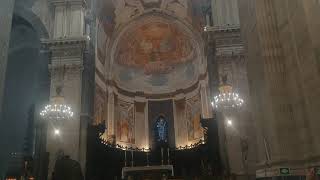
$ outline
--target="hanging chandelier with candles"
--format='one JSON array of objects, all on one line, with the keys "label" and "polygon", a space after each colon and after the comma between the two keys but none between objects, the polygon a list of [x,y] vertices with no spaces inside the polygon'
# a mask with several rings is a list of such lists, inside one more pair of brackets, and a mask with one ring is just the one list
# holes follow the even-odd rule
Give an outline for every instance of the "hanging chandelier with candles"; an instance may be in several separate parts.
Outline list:
[{"label": "hanging chandelier with candles", "polygon": [[54,121],[53,123],[57,124],[58,122],[63,120],[72,118],[74,114],[71,107],[70,106],[66,104],[64,96],[62,94],[63,85],[63,81],[65,76],[66,68],[66,66],[61,64],[61,58],[58,65],[55,69],[52,65],[51,74],[52,72],[52,77],[54,76],[53,74],[56,69],[57,73],[57,78],[58,80],[56,88],[56,95],[52,97],[49,103],[50,104],[45,105],[43,109],[40,113],[40,116],[44,118],[45,119]]},{"label": "hanging chandelier with candles", "polygon": [[233,87],[231,85],[227,84],[227,76],[223,76],[222,79],[222,83],[219,88],[219,94],[215,96],[214,97],[214,101],[212,102],[212,106],[218,109],[221,108],[235,108],[240,107],[243,105],[244,101],[240,96],[239,94],[233,91]]},{"label": "hanging chandelier with candles", "polygon": [[61,87],[57,87],[56,92],[57,95],[53,97],[52,98],[49,104],[48,103],[40,113],[41,116],[46,119],[53,120],[59,120],[68,119],[72,118],[74,113],[73,112],[71,108],[71,107],[66,104],[65,105],[65,100],[61,93],[62,88]]}]

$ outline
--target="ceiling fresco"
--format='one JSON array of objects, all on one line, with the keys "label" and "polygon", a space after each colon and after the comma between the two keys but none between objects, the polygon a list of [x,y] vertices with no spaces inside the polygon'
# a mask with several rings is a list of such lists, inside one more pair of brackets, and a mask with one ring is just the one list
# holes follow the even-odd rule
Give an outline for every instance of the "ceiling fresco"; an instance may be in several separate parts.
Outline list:
[{"label": "ceiling fresco", "polygon": [[191,45],[190,39],[187,35],[180,31],[173,25],[161,22],[150,22],[152,23],[145,24],[139,27],[132,31],[126,32],[122,37],[118,45],[116,60],[117,63],[128,67],[138,68],[142,68],[146,75],[155,74],[164,74],[168,73],[173,70],[176,65],[180,64],[185,63],[193,59],[194,55],[193,49]]}]

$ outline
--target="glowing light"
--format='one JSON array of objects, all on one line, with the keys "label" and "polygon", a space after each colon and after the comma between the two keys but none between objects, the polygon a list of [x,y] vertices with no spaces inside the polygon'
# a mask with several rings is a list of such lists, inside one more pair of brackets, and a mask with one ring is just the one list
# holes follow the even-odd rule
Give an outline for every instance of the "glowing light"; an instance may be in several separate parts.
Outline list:
[{"label": "glowing light", "polygon": [[43,118],[50,119],[67,119],[72,118],[74,114],[73,113],[70,107],[64,104],[53,104],[55,105],[50,104],[48,106],[47,104],[43,110],[42,110],[40,114]]},{"label": "glowing light", "polygon": [[55,129],[54,131],[54,135],[58,136],[59,134],[60,136],[60,130],[59,129]]},{"label": "glowing light", "polygon": [[208,27],[206,26],[205,25],[203,29],[206,33],[208,31]]},{"label": "glowing light", "polygon": [[240,98],[238,93],[234,93],[235,92],[231,93],[226,93],[220,94],[214,97],[214,101],[212,102],[211,103],[212,106],[216,108],[223,107],[233,107],[231,108],[240,107],[243,105],[244,101],[242,98]]},{"label": "glowing light", "polygon": [[230,120],[227,120],[227,124],[228,126],[232,126],[233,124],[234,123]]},{"label": "glowing light", "polygon": [[42,111],[41,110],[40,114],[44,119],[55,120],[62,120],[72,118],[74,114],[70,106],[66,105],[64,97],[61,94],[61,88],[58,87],[56,91],[57,95],[51,98],[51,99],[50,103],[46,105]]},{"label": "glowing light", "polygon": [[219,87],[219,94],[216,95],[211,103],[213,107],[218,109],[225,108],[235,108],[240,107],[243,105],[244,101],[240,96],[239,94],[234,91],[232,86],[231,85],[227,83],[227,76],[223,76],[222,79],[222,83]]}]

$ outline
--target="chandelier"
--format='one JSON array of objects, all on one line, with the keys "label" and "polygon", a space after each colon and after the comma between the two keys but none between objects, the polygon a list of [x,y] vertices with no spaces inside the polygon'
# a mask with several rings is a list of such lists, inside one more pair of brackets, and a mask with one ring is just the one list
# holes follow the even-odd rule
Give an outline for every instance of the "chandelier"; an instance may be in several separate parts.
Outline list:
[{"label": "chandelier", "polygon": [[73,117],[73,112],[71,108],[71,107],[66,104],[65,105],[65,100],[63,96],[61,94],[61,87],[58,87],[56,90],[57,95],[53,97],[52,98],[49,104],[48,103],[40,113],[41,116],[46,119],[53,120],[60,120],[69,119]]},{"label": "chandelier", "polygon": [[240,107],[243,105],[244,101],[239,95],[238,93],[234,92],[232,86],[227,84],[227,78],[225,75],[222,79],[222,83],[219,88],[219,94],[214,97],[214,101],[212,102],[212,106],[216,108],[235,108]]}]

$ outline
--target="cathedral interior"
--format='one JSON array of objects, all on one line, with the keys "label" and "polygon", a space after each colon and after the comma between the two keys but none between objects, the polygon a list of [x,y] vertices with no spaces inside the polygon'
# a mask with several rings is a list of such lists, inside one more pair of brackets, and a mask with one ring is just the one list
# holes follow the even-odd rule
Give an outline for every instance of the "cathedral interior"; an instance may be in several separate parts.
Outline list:
[{"label": "cathedral interior", "polygon": [[0,180],[115,180],[119,179],[136,180],[253,180],[320,180],[320,81],[320,0],[1,0],[0,6]]}]

